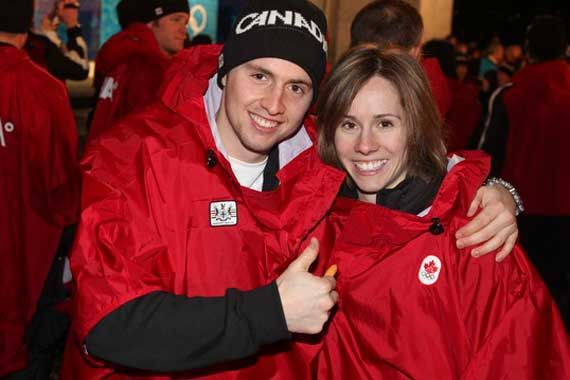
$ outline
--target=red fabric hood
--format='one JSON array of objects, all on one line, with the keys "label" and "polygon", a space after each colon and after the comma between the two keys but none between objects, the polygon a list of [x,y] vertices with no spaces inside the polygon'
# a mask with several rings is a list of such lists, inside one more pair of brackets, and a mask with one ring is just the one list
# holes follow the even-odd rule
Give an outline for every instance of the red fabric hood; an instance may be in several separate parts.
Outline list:
[{"label": "red fabric hood", "polygon": [[5,71],[11,66],[19,63],[25,60],[30,60],[30,59],[25,52],[13,46],[9,45],[0,45],[0,55],[4,58],[0,62],[0,71]]},{"label": "red fabric hood", "polygon": [[532,91],[535,97],[541,99],[542,102],[547,101],[552,98],[552,95],[557,95],[563,92],[568,92],[570,88],[570,69],[568,64],[563,60],[554,60],[535,64],[531,64],[525,67],[516,73],[512,81],[515,86],[524,86],[525,91]]},{"label": "red fabric hood", "polygon": [[96,57],[94,86],[96,90],[99,90],[105,77],[114,69],[126,61],[139,54],[143,60],[145,55],[155,54],[156,50],[160,50],[157,42],[151,30],[147,25],[140,23],[135,23],[111,37],[100,49]]},{"label": "red fabric hood", "polygon": [[204,45],[183,50],[173,58],[169,67],[164,76],[163,85],[161,92],[162,102],[169,108],[176,112],[183,112],[185,103],[191,99],[203,96],[208,86],[208,82],[217,70],[218,55],[221,53],[222,45]]}]

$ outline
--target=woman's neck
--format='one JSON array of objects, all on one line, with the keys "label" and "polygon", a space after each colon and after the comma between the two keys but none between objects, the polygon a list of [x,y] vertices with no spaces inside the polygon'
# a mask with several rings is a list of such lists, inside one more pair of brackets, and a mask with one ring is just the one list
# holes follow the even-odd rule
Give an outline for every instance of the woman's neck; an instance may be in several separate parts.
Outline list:
[{"label": "woman's neck", "polygon": [[359,191],[357,191],[358,195],[358,199],[363,202],[375,204],[377,195],[376,193],[366,193]]}]

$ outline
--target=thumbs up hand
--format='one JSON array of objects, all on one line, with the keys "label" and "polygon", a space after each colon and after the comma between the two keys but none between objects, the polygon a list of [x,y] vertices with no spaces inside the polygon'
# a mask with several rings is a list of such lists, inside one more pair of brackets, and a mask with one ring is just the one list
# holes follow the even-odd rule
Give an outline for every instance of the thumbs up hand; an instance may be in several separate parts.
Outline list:
[{"label": "thumbs up hand", "polygon": [[312,238],[310,244],[276,281],[288,329],[290,332],[314,334],[319,333],[328,319],[331,310],[337,302],[338,294],[334,290],[336,282],[333,276],[316,277],[307,271],[318,255],[319,246],[317,239]]}]

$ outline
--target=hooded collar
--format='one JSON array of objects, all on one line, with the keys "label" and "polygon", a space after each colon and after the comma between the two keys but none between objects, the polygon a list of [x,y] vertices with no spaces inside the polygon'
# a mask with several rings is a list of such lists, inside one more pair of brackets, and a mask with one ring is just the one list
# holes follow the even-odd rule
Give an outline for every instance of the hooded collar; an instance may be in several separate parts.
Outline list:
[{"label": "hooded collar", "polygon": [[168,57],[161,51],[152,31],[146,24],[140,23],[133,23],[123,30],[111,37],[108,41],[104,43],[96,57],[96,72],[95,85],[99,86],[103,80],[109,73],[132,57],[137,55],[146,56],[150,55],[157,56],[164,56],[165,61]]},{"label": "hooded collar", "polygon": [[452,218],[458,215],[466,215],[470,202],[474,197],[476,192],[485,180],[489,170],[489,159],[487,155],[479,151],[465,152],[450,157],[448,165],[448,171],[431,206],[418,215],[410,214],[376,205],[348,199],[339,199],[335,208],[340,216],[345,220],[345,236],[348,241],[359,246],[368,246],[372,247],[382,242],[389,242],[396,245],[405,244],[419,235],[427,232],[437,235],[449,227]]},{"label": "hooded collar", "polygon": [[559,94],[560,91],[566,91],[570,86],[570,65],[563,59],[545,61],[531,64],[524,67],[515,74],[512,81],[515,86],[524,88],[531,96],[542,98],[554,94]]},{"label": "hooded collar", "polygon": [[0,70],[12,65],[17,64],[23,61],[30,61],[29,57],[23,50],[16,47],[10,44],[4,43],[0,43]]}]

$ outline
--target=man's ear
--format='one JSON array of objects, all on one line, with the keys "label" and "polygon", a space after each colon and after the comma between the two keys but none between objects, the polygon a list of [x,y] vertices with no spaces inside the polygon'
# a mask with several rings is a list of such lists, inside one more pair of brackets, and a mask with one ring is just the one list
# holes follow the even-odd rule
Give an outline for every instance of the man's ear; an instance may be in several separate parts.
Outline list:
[{"label": "man's ear", "polygon": [[419,45],[415,45],[417,46],[412,47],[410,51],[410,55],[416,59],[419,60],[421,57],[421,46]]},{"label": "man's ear", "polygon": [[224,88],[225,86],[226,88],[227,77],[227,73],[225,76],[224,74],[224,78],[223,76],[220,82]]},{"label": "man's ear", "polygon": [[159,26],[159,20],[157,19],[158,20],[153,20],[146,23],[147,26],[152,29]]}]

